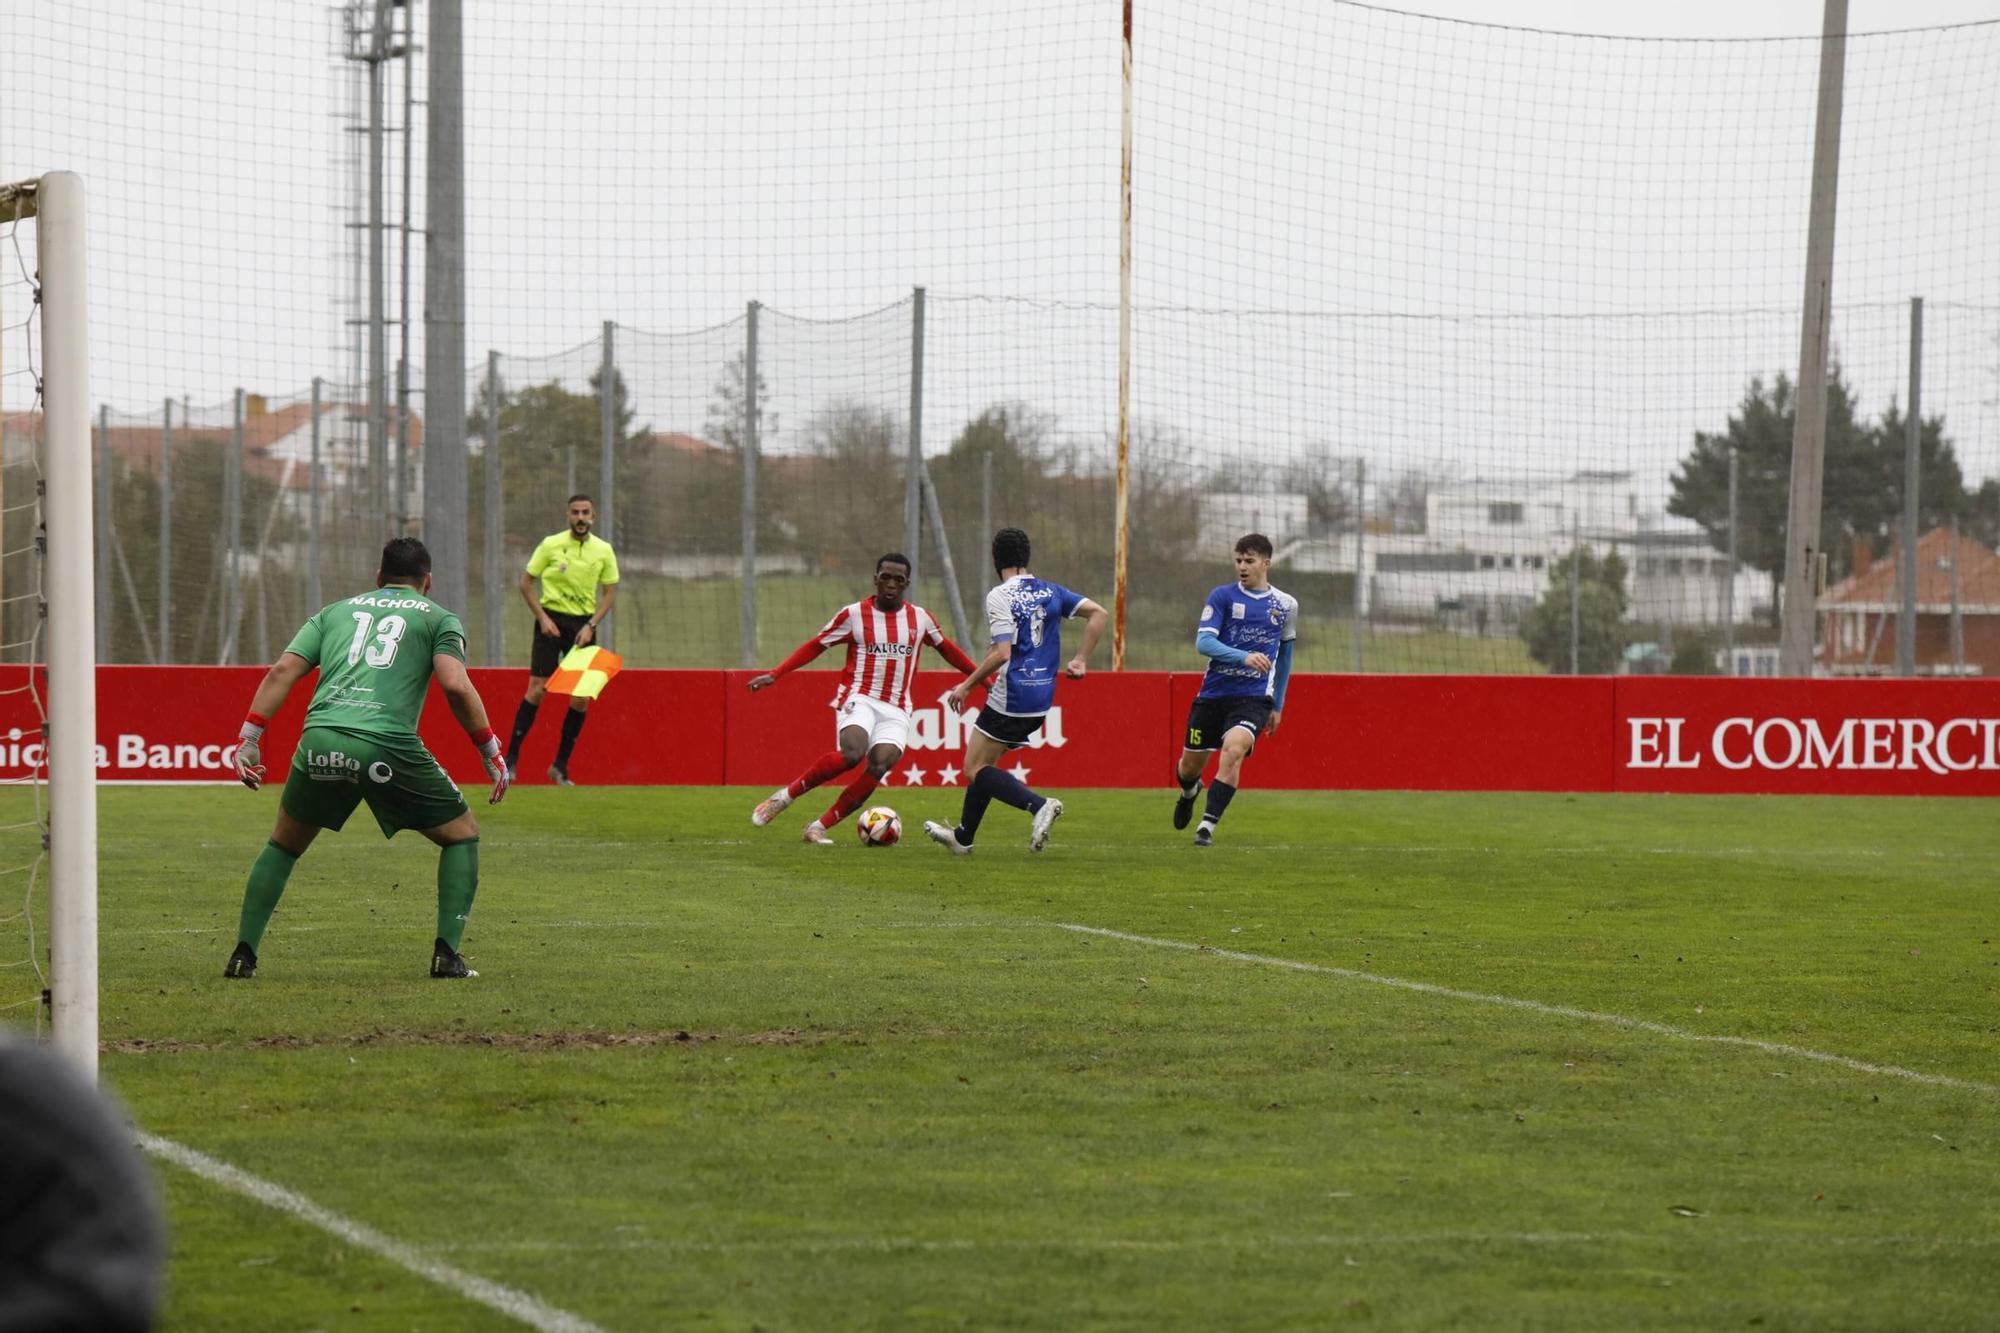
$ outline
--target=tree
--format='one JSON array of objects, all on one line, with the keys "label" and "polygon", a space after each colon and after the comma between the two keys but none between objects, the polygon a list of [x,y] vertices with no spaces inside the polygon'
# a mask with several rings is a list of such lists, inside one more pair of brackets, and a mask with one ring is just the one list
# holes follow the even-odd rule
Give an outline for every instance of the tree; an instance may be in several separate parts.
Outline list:
[{"label": "tree", "polygon": [[[1738,460],[1737,550],[1741,563],[1769,575],[1774,622],[1778,615],[1778,591],[1784,567],[1792,445],[1797,397],[1791,381],[1781,373],[1767,391],[1762,379],[1752,379],[1737,410],[1720,433],[1697,432],[1693,447],[1673,472],[1668,512],[1699,522],[1717,549],[1729,549],[1729,458],[1733,450]],[[1838,534],[1849,528],[1858,514],[1872,522],[1879,495],[1865,496],[1856,480],[1876,469],[1874,438],[1855,418],[1856,399],[1836,363],[1828,378],[1822,533],[1818,549],[1832,551]]]},{"label": "tree", "polygon": [[[736,515],[733,526],[739,546],[742,526],[740,516],[742,456],[749,437],[746,428],[746,387],[748,383],[746,354],[739,350],[724,366],[712,392],[704,429],[707,436],[723,448],[735,468],[736,482],[732,496],[713,495],[716,506],[705,515],[692,517],[713,527],[726,515]],[[769,410],[770,388],[760,367],[755,380],[757,460],[757,533],[759,550],[769,552],[788,543],[797,536],[776,505],[771,502],[772,461],[768,450],[780,426],[778,414]]]},{"label": "tree", "polygon": [[895,413],[860,401],[838,401],[814,414],[804,434],[805,458],[785,461],[792,466],[772,469],[775,502],[802,552],[822,570],[871,575],[876,557],[902,544],[907,438]]},{"label": "tree", "polygon": [[[595,495],[601,505],[611,492],[602,475],[602,424],[598,391],[602,370],[589,376],[590,393],[573,392],[555,380],[500,394],[500,445],[504,515],[510,530],[524,542],[537,539],[560,524],[572,470],[578,490]],[[612,507],[616,531],[601,534],[623,550],[648,551],[659,548],[665,517],[659,507],[635,501],[645,493],[648,470],[654,464],[651,427],[634,425],[636,415],[622,373],[613,367],[612,388],[615,495],[636,500]],[[467,433],[488,436],[487,394],[483,391],[468,418]],[[483,496],[485,457],[469,474],[467,482]]]},{"label": "tree", "polygon": [[[1919,431],[1918,535],[1956,519],[1971,519],[1975,511],[1972,497],[1966,492],[1962,470],[1952,442],[1945,437],[1942,417],[1926,417]],[[1879,553],[1895,547],[1901,531],[1908,419],[1893,397],[1873,430],[1878,467],[1872,480],[1879,503],[1877,527],[1859,534],[1870,537]]]},{"label": "tree", "polygon": [[1552,674],[1570,674],[1572,655],[1571,584],[1573,572],[1577,580],[1576,673],[1601,675],[1614,669],[1624,648],[1624,621],[1627,605],[1625,564],[1615,551],[1598,558],[1588,547],[1576,548],[1551,563],[1548,585],[1541,599],[1523,616],[1519,631],[1531,658],[1547,666]]}]

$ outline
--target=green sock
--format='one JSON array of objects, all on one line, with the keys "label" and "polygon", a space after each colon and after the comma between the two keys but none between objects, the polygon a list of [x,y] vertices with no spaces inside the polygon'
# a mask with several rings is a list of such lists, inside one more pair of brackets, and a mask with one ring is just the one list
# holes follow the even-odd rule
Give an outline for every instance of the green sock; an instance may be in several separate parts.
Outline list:
[{"label": "green sock", "polygon": [[477,889],[478,875],[478,838],[444,846],[440,853],[438,872],[438,903],[437,936],[455,951],[459,946]]},{"label": "green sock", "polygon": [[284,891],[290,875],[299,858],[273,842],[268,842],[252,866],[245,891],[239,926],[239,940],[256,950]]}]

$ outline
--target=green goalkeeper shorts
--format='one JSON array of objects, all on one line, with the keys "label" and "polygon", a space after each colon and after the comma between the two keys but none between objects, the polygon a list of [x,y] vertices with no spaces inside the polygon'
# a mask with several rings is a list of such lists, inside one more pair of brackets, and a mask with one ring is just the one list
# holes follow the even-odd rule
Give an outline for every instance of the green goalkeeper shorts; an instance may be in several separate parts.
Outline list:
[{"label": "green goalkeeper shorts", "polygon": [[301,736],[281,798],[282,809],[296,821],[338,831],[364,799],[386,838],[403,829],[428,830],[451,822],[470,808],[458,788],[417,737],[390,738],[322,727],[308,727]]}]

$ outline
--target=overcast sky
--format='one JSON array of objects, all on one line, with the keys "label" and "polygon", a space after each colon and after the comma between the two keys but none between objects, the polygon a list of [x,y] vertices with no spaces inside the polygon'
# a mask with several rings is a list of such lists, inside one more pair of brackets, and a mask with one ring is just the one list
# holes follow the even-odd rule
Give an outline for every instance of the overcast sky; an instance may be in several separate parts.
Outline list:
[{"label": "overcast sky", "polygon": [[[1531,0],[1429,0],[1424,16],[1319,0],[1137,0],[1134,409],[1144,429],[1203,459],[1358,453],[1376,465],[1458,473],[1628,466],[1657,489],[1694,428],[1718,427],[1749,375],[1795,371],[1821,6],[1816,0],[1632,5]],[[508,351],[510,378],[583,375],[595,351],[542,361],[614,320],[641,414],[658,427],[699,432],[718,367],[740,345],[745,301],[772,307],[761,340],[788,447],[830,400],[907,405],[908,310],[859,318],[928,287],[925,438],[937,448],[984,402],[1015,398],[1050,413],[1081,447],[1106,436],[1115,414],[1119,0],[865,0],[844,4],[481,0],[467,7],[468,352]],[[236,385],[278,396],[351,375],[353,148],[355,66],[341,59],[338,10],[270,0],[8,0],[0,15],[0,179],[74,168],[91,191],[94,395],[124,412],[154,411],[167,394],[216,409]],[[1855,0],[1854,34],[1982,23],[1850,42],[1835,339],[1872,412],[1901,388],[1907,296],[1930,301],[1925,406],[1943,411],[1975,476],[2000,467],[2000,0]]]}]

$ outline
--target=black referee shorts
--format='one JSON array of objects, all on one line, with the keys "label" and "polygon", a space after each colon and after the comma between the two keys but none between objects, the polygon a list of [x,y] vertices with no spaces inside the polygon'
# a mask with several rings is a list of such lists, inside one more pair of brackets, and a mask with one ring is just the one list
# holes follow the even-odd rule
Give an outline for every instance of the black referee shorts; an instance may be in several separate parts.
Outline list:
[{"label": "black referee shorts", "polygon": [[558,628],[560,633],[554,637],[543,635],[537,622],[532,623],[531,677],[546,678],[554,675],[563,657],[575,644],[577,636],[590,620],[589,615],[575,615],[543,609]]}]

